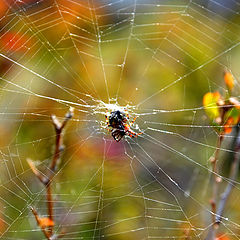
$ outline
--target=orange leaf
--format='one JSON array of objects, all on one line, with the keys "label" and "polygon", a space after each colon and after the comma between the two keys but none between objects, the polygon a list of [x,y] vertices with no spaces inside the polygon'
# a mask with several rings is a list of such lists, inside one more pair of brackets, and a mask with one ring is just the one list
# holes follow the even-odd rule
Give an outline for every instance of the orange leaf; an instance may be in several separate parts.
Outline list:
[{"label": "orange leaf", "polygon": [[230,240],[230,238],[225,234],[221,234],[223,235],[219,235],[214,239],[217,240]]},{"label": "orange leaf", "polygon": [[3,2],[1,2],[0,7],[0,18],[3,18],[1,17],[5,15],[8,8],[7,2],[6,4],[3,0]]},{"label": "orange leaf", "polygon": [[233,75],[229,72],[225,72],[224,75],[224,80],[226,85],[230,91],[231,91],[234,85],[234,79]]},{"label": "orange leaf", "polygon": [[1,36],[0,37],[0,43],[6,51],[18,52],[27,51],[31,46],[30,40],[29,39],[26,35],[12,31],[11,33],[10,31],[5,33]]},{"label": "orange leaf", "polygon": [[225,125],[224,123],[224,133],[227,134],[231,133],[232,129],[232,127],[234,124],[234,118],[233,117],[229,117],[226,123]]},{"label": "orange leaf", "polygon": [[51,227],[54,226],[54,223],[51,219],[47,218],[38,218],[38,223],[41,228]]}]

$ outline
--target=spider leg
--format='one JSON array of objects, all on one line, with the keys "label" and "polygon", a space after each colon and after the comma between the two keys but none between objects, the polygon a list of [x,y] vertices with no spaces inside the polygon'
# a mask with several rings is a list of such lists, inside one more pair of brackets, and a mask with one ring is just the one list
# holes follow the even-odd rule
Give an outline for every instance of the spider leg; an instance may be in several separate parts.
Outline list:
[{"label": "spider leg", "polygon": [[107,131],[112,132],[112,129],[108,128],[110,127],[105,125],[101,127],[107,130]]},{"label": "spider leg", "polygon": [[106,109],[105,119],[106,119],[107,126],[109,126],[109,120],[107,114],[108,116],[108,109]]},{"label": "spider leg", "polygon": [[108,115],[108,109],[106,109],[105,119],[106,121],[107,126],[104,127],[107,131],[112,132],[112,129],[109,128],[109,119],[107,115]]},{"label": "spider leg", "polygon": [[135,138],[144,133],[142,132],[136,133],[131,130],[129,130],[127,132],[128,134],[131,138]]},{"label": "spider leg", "polygon": [[124,110],[126,114],[127,119],[129,119],[129,115],[127,109],[125,107]]},{"label": "spider leg", "polygon": [[136,120],[138,117],[137,115],[136,117],[133,117],[135,118],[131,121],[130,126],[132,126],[132,125]]}]

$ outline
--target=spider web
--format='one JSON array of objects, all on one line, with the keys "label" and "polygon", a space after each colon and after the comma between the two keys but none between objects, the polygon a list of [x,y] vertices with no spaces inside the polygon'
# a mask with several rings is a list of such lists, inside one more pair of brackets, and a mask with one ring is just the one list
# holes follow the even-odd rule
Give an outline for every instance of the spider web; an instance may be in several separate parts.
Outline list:
[{"label": "spider web", "polygon": [[[236,1],[166,0],[90,0],[86,1],[76,0],[2,0],[0,4],[0,46],[1,116],[0,127],[1,131],[0,150],[1,155],[0,182],[0,230],[2,239],[43,239],[43,235],[29,208],[34,206],[41,216],[47,216],[45,189],[34,176],[26,162],[29,158],[38,163],[38,168],[44,172],[52,158],[55,138],[50,116],[55,113],[60,120],[71,105],[75,110],[74,118],[70,121],[64,136],[65,148],[60,166],[54,179],[54,208],[55,230],[58,234],[64,229],[63,239],[204,239],[211,225],[211,166],[209,159],[216,150],[217,133],[211,128],[202,108],[202,96],[209,91],[226,91],[222,81],[222,71],[229,68],[235,77],[239,78],[239,66],[240,34],[239,17],[240,3]],[[125,137],[117,144],[106,129],[105,112],[126,107],[131,119],[138,117],[131,130],[144,133],[137,138]],[[239,240],[239,181],[236,185],[224,213],[222,223],[218,232]],[[227,135],[225,145],[221,146],[220,157],[226,158],[234,152],[229,146],[233,136]],[[224,169],[220,174],[222,178],[222,190],[230,180],[227,176],[229,167],[222,163]],[[239,91],[239,85],[236,81],[236,97]]]}]

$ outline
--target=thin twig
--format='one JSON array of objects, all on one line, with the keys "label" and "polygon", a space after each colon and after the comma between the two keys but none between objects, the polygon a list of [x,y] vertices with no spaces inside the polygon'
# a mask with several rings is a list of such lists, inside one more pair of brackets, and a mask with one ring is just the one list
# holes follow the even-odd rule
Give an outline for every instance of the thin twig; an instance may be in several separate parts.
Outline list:
[{"label": "thin twig", "polygon": [[39,219],[40,219],[38,214],[36,210],[33,208],[31,208],[31,210],[32,212],[35,217],[36,221],[38,225],[39,226],[40,226],[42,231],[47,239],[50,240],[50,236],[51,237],[49,232],[42,226]]},{"label": "thin twig", "polygon": [[[47,207],[48,217],[51,223],[54,223],[53,210],[53,200],[51,186],[52,181],[56,171],[57,165],[59,161],[61,152],[63,148],[62,145],[62,136],[63,130],[69,120],[73,117],[73,112],[74,110],[71,106],[70,108],[62,122],[61,123],[55,115],[51,116],[52,120],[55,130],[56,133],[55,148],[54,154],[51,162],[49,166],[51,172],[50,174],[45,176],[45,175],[40,172],[36,167],[33,161],[29,160],[30,159],[27,160],[29,165],[31,169],[35,175],[39,180],[46,188]],[[40,221],[41,218],[39,216],[37,212],[34,208],[31,208],[37,222],[45,236],[48,240],[57,239],[61,238],[62,237],[64,233],[62,231],[59,235],[53,234],[53,230],[54,224],[49,225],[46,231],[46,226],[43,226]]]},{"label": "thin twig", "polygon": [[49,181],[48,177],[46,176],[37,169],[34,163],[31,159],[27,159],[27,161],[31,169],[35,175],[43,185],[47,185]]},{"label": "thin twig", "polygon": [[[73,112],[74,110],[71,106],[69,110],[69,111],[65,116],[65,118],[62,123],[60,122],[59,121],[55,115],[52,115],[52,121],[55,128],[56,135],[55,146],[55,151],[53,156],[52,161],[50,164],[50,168],[52,172],[53,173],[55,173],[57,164],[60,158],[60,154],[62,149],[62,132],[68,121],[73,117]],[[52,174],[49,177],[49,182],[47,186],[47,199],[48,213],[49,219],[53,221],[53,202],[51,190],[51,184],[54,174]],[[52,225],[49,229],[49,230],[52,235],[53,231],[53,227]]]},{"label": "thin twig", "polygon": [[67,123],[73,116],[73,114],[74,108],[70,107],[69,111],[65,116],[65,118],[61,124],[55,115],[50,116],[52,117],[52,121],[55,128],[56,135],[55,150],[54,155],[52,161],[50,165],[50,169],[54,172],[58,161],[60,157],[61,149],[62,143],[61,145],[62,137],[62,132]]},{"label": "thin twig", "polygon": [[215,223],[216,204],[216,200],[218,192],[219,183],[221,180],[218,175],[218,162],[219,154],[221,146],[224,136],[225,135],[219,135],[218,138],[217,142],[217,146],[214,157],[212,161],[212,173],[214,177],[213,188],[212,193],[212,197],[210,201],[211,203],[212,209],[213,223]]},{"label": "thin twig", "polygon": [[216,238],[216,233],[219,226],[221,222],[223,213],[224,210],[227,202],[228,197],[229,197],[232,190],[235,185],[235,181],[237,177],[239,167],[240,163],[240,134],[239,136],[240,132],[239,127],[237,129],[237,139],[235,143],[235,150],[234,159],[231,165],[231,171],[230,169],[229,179],[232,181],[229,181],[223,193],[221,194],[217,210],[216,209],[216,213],[214,216],[214,221],[209,231],[205,240],[215,240]]},{"label": "thin twig", "polygon": [[212,166],[212,175],[214,178],[213,184],[212,187],[212,197],[210,201],[212,209],[212,224],[205,240],[215,240],[215,234],[216,236],[215,229],[214,224],[215,224],[216,206],[216,201],[218,192],[219,184],[221,180],[218,175],[218,162],[219,154],[221,146],[224,137],[225,136],[220,134],[218,137],[217,142],[216,150],[213,159],[211,160]]},{"label": "thin twig", "polygon": [[[53,216],[53,202],[51,188],[51,182],[49,182],[49,184],[47,186],[47,204],[48,216],[51,221],[54,221]],[[52,235],[53,231],[53,226],[50,226],[49,229],[50,234]]]},{"label": "thin twig", "polygon": [[219,204],[216,216],[216,224],[217,226],[221,223],[222,217],[221,217],[223,213],[228,198],[232,190],[236,183],[235,181],[237,177],[240,161],[240,143],[239,128],[238,130],[236,143],[235,150],[234,159],[231,165],[231,171],[230,169],[229,179],[232,181],[229,181],[227,186],[226,186],[225,190],[222,194],[219,201]]}]

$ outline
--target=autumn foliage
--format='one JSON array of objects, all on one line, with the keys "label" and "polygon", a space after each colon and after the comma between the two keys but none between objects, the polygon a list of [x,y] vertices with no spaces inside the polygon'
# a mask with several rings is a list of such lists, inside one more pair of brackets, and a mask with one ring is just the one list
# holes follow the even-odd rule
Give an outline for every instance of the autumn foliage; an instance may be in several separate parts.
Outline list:
[{"label": "autumn foliage", "polygon": [[233,87],[234,87],[234,79],[233,75],[229,72],[225,72],[224,75],[224,80],[228,90],[228,92],[223,96],[218,92],[209,92],[204,95],[203,100],[203,105],[206,113],[211,121],[211,123],[220,134],[227,134],[231,133],[232,129],[233,126],[239,123],[240,119],[240,102],[235,98],[231,96]]},{"label": "autumn foliage", "polygon": [[54,226],[54,223],[51,219],[47,218],[38,218],[38,223],[41,228],[52,227]]},{"label": "autumn foliage", "polygon": [[217,240],[230,240],[230,238],[225,234],[220,234],[214,239]]}]

